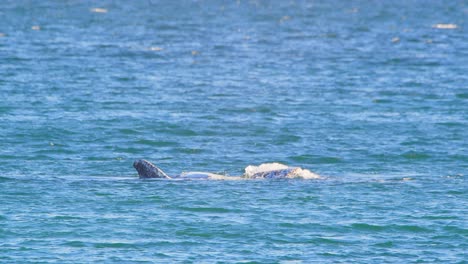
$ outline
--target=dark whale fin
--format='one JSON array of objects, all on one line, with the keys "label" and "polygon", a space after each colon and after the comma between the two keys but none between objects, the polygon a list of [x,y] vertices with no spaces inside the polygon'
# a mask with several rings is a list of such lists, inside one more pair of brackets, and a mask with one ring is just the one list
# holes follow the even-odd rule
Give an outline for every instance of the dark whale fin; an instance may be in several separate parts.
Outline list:
[{"label": "dark whale fin", "polygon": [[172,178],[170,177],[160,169],[156,166],[147,160],[141,159],[142,160],[137,160],[133,163],[133,167],[137,170],[138,173],[140,178],[164,178],[168,179]]}]

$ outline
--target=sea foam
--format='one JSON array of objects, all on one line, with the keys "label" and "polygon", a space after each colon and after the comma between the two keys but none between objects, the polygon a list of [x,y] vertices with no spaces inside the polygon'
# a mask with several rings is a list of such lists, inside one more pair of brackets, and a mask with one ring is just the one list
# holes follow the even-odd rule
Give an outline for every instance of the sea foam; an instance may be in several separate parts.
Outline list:
[{"label": "sea foam", "polygon": [[[295,168],[279,163],[264,163],[258,166],[250,165],[245,168],[245,170],[244,177],[249,178],[253,177],[255,174],[270,171],[278,170],[282,170],[291,168]],[[314,173],[309,170],[300,168],[296,168],[294,169],[292,174],[287,178],[294,178],[313,179],[317,179],[321,177],[319,175]]]}]

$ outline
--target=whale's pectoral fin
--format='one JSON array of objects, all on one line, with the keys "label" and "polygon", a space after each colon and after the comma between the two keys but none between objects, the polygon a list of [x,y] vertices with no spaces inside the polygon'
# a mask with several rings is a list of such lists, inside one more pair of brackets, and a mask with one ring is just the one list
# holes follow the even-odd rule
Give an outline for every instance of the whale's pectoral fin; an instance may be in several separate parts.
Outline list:
[{"label": "whale's pectoral fin", "polygon": [[142,160],[137,160],[133,163],[133,167],[137,170],[138,173],[140,178],[165,178],[169,179],[172,177],[170,177],[160,169],[156,166],[147,160],[141,159]]}]

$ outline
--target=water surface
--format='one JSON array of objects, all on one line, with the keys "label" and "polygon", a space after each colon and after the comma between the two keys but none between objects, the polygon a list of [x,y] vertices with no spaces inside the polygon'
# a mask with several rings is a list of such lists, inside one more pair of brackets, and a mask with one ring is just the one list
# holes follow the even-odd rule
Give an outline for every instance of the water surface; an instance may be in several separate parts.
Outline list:
[{"label": "water surface", "polygon": [[[466,19],[468,12],[467,1],[243,1],[220,3],[213,1],[182,1],[177,3],[161,1],[46,1],[3,1],[0,7],[0,218],[0,262],[60,262],[166,262],[349,263],[415,262],[462,263],[467,259],[467,186],[465,180],[468,169],[468,66]],[[322,180],[300,181],[178,181],[138,180],[131,162],[140,158],[151,160],[172,175],[188,170],[240,175],[247,165],[274,161],[307,168],[323,176]]]}]

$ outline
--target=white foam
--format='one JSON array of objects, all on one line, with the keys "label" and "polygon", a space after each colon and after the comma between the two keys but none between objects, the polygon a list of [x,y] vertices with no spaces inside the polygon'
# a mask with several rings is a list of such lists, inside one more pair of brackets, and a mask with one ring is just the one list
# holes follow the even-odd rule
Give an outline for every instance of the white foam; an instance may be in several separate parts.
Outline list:
[{"label": "white foam", "polygon": [[[264,163],[258,166],[250,165],[245,168],[245,170],[244,177],[249,178],[253,177],[256,173],[258,173],[276,170],[281,170],[283,169],[294,168],[280,163]],[[312,179],[316,179],[320,178],[320,176],[306,169],[298,168],[295,169],[293,174],[288,177],[289,178],[295,178]]]},{"label": "white foam", "polygon": [[245,168],[245,173],[241,176],[233,176],[223,175],[206,172],[195,172],[197,171],[189,172],[182,172],[180,176],[173,179],[199,179],[222,180],[239,180],[252,178],[255,174],[264,172],[280,170],[289,169],[294,169],[291,174],[286,177],[289,178],[314,179],[322,178],[320,176],[308,170],[297,167],[290,167],[286,165],[279,163],[263,163],[258,166],[250,165]]},{"label": "white foam", "polygon": [[286,169],[289,167],[285,165],[278,163],[265,163],[258,166],[250,165],[245,168],[245,174],[243,175],[249,176],[253,176],[254,174],[264,172],[276,170]]},{"label": "white foam", "polygon": [[432,28],[443,29],[455,29],[459,27],[455,24],[436,24],[432,26],[434,27]]}]

